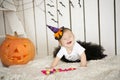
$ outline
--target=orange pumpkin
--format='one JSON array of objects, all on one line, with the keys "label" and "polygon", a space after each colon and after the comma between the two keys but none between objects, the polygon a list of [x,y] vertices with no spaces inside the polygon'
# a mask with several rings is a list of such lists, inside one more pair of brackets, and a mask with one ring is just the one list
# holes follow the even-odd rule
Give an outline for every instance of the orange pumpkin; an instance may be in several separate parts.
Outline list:
[{"label": "orange pumpkin", "polygon": [[0,48],[0,53],[1,63],[2,61],[3,65],[8,66],[12,65],[25,64],[27,63],[34,58],[35,54],[35,48],[32,42],[27,38],[20,38],[15,36],[7,35],[5,39],[1,45]]}]

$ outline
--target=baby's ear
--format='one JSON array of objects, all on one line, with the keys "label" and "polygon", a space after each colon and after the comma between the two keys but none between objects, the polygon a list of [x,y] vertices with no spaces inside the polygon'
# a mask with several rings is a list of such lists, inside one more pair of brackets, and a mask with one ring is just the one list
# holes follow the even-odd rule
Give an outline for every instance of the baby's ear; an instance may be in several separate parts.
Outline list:
[{"label": "baby's ear", "polygon": [[62,45],[60,41],[58,41],[60,46]]}]

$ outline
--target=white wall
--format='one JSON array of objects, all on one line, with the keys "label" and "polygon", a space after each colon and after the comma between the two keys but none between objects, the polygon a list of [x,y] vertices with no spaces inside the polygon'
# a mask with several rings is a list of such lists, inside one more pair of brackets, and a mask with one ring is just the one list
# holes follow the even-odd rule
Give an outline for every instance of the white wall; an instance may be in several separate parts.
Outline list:
[{"label": "white wall", "polygon": [[116,40],[117,52],[118,53],[120,54],[120,30],[119,32],[120,28],[120,0],[116,0]]},{"label": "white wall", "polygon": [[[24,29],[29,39],[30,38],[32,40],[36,47],[37,58],[38,57],[43,57],[52,53],[55,47],[58,46],[58,42],[54,39],[53,32],[50,31],[46,26],[46,24],[53,25],[51,26],[59,27],[64,26],[72,29],[73,33],[75,34],[76,40],[80,40],[83,41],[96,43],[102,45],[105,49],[105,53],[109,55],[111,55],[120,54],[120,31],[119,33],[120,27],[120,22],[119,24],[120,16],[120,1],[118,0],[70,0],[72,1],[68,0],[18,0],[14,2],[16,6],[17,12],[18,17],[24,27]],[[11,33],[9,32],[10,28],[9,25],[8,25],[4,15],[3,16],[3,11],[0,11],[0,41],[1,43],[6,33]],[[115,5],[114,3],[115,1]]]},{"label": "white wall", "polygon": [[2,11],[0,11],[0,45],[4,39],[5,35],[4,36],[5,32],[5,28],[4,19],[4,15]]}]

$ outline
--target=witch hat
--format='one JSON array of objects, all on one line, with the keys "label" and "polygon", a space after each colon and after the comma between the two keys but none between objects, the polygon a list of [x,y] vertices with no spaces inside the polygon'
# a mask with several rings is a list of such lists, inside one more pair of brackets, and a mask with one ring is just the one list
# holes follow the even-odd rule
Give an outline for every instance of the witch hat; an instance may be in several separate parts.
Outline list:
[{"label": "witch hat", "polygon": [[47,25],[48,28],[55,33],[59,31],[59,28],[53,27],[54,26]]},{"label": "witch hat", "polygon": [[56,40],[60,40],[61,39],[63,35],[63,31],[64,27],[58,28],[48,25],[47,26],[53,33],[54,31],[54,36]]}]

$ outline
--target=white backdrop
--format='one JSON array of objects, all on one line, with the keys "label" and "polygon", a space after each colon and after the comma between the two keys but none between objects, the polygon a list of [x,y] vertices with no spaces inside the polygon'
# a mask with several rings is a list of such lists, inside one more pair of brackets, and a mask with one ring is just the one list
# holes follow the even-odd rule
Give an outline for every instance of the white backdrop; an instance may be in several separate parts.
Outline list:
[{"label": "white backdrop", "polygon": [[[46,27],[46,23],[47,24],[58,27],[64,26],[72,29],[73,33],[75,34],[76,40],[80,40],[83,41],[96,43],[102,45],[105,49],[105,54],[111,55],[120,54],[120,21],[120,0],[12,0],[1,0],[0,3],[0,43],[2,42],[5,36],[5,34],[13,34],[15,30],[16,31],[21,35],[25,35],[32,40],[36,47],[36,51],[37,57],[43,57],[48,55],[52,53],[55,47],[58,46],[58,42],[54,39],[53,33]],[[10,18],[10,14],[8,13],[13,13],[12,15],[16,16],[16,21],[12,18]],[[16,8],[16,12],[14,8],[14,6]]]}]

